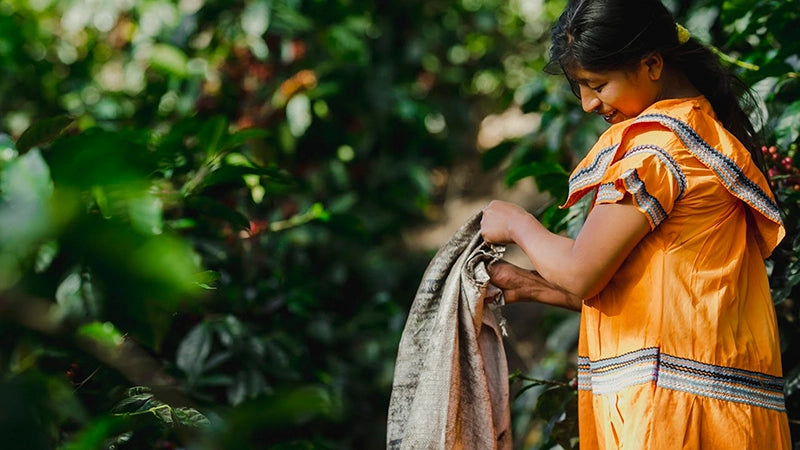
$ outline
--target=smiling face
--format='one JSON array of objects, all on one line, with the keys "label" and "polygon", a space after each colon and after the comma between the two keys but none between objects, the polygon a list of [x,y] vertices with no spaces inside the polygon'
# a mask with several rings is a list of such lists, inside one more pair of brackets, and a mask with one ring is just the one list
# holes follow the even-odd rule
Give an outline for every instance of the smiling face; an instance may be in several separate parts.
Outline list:
[{"label": "smiling face", "polygon": [[597,113],[603,116],[606,121],[613,124],[635,117],[655,102],[661,99],[661,77],[663,66],[663,61],[660,56],[656,55],[643,59],[632,68],[598,72],[577,68],[569,71],[569,78],[578,91],[584,111]]}]

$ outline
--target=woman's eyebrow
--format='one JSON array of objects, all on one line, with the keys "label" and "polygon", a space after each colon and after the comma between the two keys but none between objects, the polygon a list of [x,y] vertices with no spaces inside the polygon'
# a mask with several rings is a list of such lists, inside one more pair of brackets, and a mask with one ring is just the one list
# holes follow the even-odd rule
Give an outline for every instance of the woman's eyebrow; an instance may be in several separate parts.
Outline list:
[{"label": "woman's eyebrow", "polygon": [[573,77],[569,77],[569,79],[576,83],[584,85],[587,85],[591,83],[599,83],[603,82],[603,80],[599,78],[595,77],[581,77],[571,76]]},{"label": "woman's eyebrow", "polygon": [[602,78],[594,77],[584,77],[582,78],[578,78],[574,79],[579,83],[582,84],[587,85],[591,83],[602,83],[604,82]]}]

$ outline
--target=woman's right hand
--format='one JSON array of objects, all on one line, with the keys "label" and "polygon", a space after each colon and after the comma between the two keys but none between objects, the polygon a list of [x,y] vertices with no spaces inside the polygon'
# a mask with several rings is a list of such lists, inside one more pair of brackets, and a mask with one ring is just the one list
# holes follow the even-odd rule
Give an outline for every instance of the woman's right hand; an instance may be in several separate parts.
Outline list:
[{"label": "woman's right hand", "polygon": [[518,225],[519,219],[531,215],[520,206],[510,203],[493,199],[482,211],[481,228],[481,235],[486,242],[498,244],[506,244],[513,243],[513,227]]}]

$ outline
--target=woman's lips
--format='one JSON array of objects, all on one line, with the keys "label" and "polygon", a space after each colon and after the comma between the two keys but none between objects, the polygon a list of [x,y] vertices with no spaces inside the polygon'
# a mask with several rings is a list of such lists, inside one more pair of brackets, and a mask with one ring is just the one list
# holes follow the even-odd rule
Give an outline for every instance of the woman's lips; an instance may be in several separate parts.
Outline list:
[{"label": "woman's lips", "polygon": [[601,115],[606,122],[612,123],[613,118],[615,114],[615,112],[610,112],[612,113],[604,114],[601,113]]}]

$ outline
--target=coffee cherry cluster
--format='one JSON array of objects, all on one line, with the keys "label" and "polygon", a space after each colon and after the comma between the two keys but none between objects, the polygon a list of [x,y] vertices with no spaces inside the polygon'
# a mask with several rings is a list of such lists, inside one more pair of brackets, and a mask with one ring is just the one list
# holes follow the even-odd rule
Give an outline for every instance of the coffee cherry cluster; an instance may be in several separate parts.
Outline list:
[{"label": "coffee cherry cluster", "polygon": [[76,363],[71,363],[69,367],[65,370],[65,375],[68,380],[72,382],[76,381],[76,378],[80,370],[80,366]]},{"label": "coffee cherry cluster", "polygon": [[763,155],[768,169],[768,177],[771,185],[774,189],[781,188],[791,189],[795,191],[800,191],[800,169],[795,164],[794,157],[790,155],[783,155],[774,145],[768,147],[764,145],[761,149]]}]

